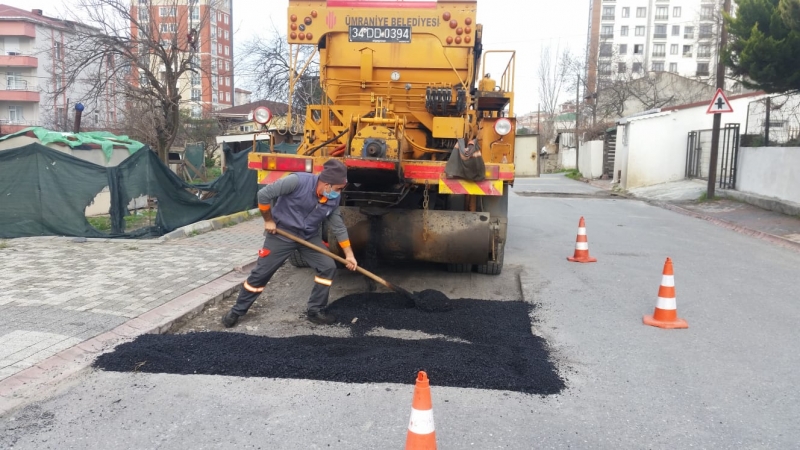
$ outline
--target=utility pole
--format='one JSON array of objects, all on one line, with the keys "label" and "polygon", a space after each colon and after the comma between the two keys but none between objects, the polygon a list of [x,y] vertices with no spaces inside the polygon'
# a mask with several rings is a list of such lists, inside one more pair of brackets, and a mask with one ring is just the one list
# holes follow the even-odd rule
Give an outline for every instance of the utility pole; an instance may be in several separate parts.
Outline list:
[{"label": "utility pole", "polygon": [[767,97],[766,102],[766,115],[765,126],[764,143],[764,147],[769,147],[770,118],[771,110],[771,97]]},{"label": "utility pole", "polygon": [[537,173],[540,177],[542,173],[542,159],[544,156],[540,151],[538,145],[541,144],[541,136],[540,119],[541,113],[540,106],[540,102],[537,104],[537,147],[535,150],[537,154],[537,162],[538,168]]},{"label": "utility pole", "polygon": [[[712,136],[709,173],[708,177],[707,198],[710,200],[715,197],[715,187],[717,175],[717,168],[719,144],[721,117],[721,113],[715,113],[713,120]],[[727,45],[727,31],[723,17],[720,22],[721,30],[718,51],[718,59],[716,75],[716,87],[719,89],[724,89],[724,85],[725,69],[723,57],[723,52]],[[724,4],[723,8],[725,13],[730,13],[731,0],[724,0]]]},{"label": "utility pole", "polygon": [[579,123],[580,114],[579,113],[580,86],[581,79],[579,74],[577,77],[576,95],[575,118],[575,125],[574,138],[576,149],[576,168],[580,173],[579,160],[579,141],[578,137]]}]

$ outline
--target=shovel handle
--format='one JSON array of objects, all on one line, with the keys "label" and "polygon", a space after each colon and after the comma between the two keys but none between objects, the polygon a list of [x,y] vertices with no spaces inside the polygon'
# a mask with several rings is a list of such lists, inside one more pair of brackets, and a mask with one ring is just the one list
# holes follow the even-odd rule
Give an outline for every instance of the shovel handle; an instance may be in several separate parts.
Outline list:
[{"label": "shovel handle", "polygon": [[[349,264],[347,260],[327,250],[308,242],[280,229],[276,229],[276,232],[280,235],[285,237],[297,243],[330,257],[339,262],[346,265]],[[395,288],[382,278],[366,270],[359,266],[355,269],[360,273],[394,291]]]}]

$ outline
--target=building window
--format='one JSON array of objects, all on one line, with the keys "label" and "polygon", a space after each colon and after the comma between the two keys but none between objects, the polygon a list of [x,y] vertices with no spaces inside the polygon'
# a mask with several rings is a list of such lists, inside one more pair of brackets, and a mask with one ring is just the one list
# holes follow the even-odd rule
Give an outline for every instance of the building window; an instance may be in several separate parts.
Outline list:
[{"label": "building window", "polygon": [[692,57],[692,45],[684,45],[683,48],[683,56],[686,57]]},{"label": "building window", "polygon": [[677,55],[679,50],[679,45],[677,44],[671,44],[670,49],[670,54],[673,55]]},{"label": "building window", "polygon": [[636,16],[638,18],[645,18],[646,16],[646,7],[637,7]]},{"label": "building window", "polygon": [[197,86],[201,84],[201,79],[199,74],[197,73],[191,73],[191,83],[193,86]]},{"label": "building window", "polygon": [[218,67],[216,59],[212,58],[211,63],[211,70],[214,72],[216,72]]},{"label": "building window", "polygon": [[701,24],[699,28],[699,36],[698,34],[699,39],[708,39],[712,37],[712,29],[713,29],[711,24]]},{"label": "building window", "polygon": [[618,73],[626,73],[627,69],[626,63],[624,62],[619,62],[618,65]]},{"label": "building window", "polygon": [[227,14],[223,14],[223,21],[225,24],[229,24],[229,18]]},{"label": "building window", "polygon": [[655,20],[668,20],[669,16],[668,11],[668,6],[658,6],[657,5],[656,10]]},{"label": "building window", "polygon": [[228,30],[224,30],[224,39],[229,40],[229,32]]},{"label": "building window", "polygon": [[666,56],[665,48],[665,44],[654,44],[653,47],[653,51],[652,56],[657,57],[662,57]]},{"label": "building window", "polygon": [[599,52],[599,56],[602,57],[608,57],[612,56],[612,44],[610,43],[601,43],[600,45]]},{"label": "building window", "polygon": [[211,33],[210,31],[211,37],[212,39],[216,39],[217,35],[217,27],[214,25],[212,25],[211,28]]},{"label": "building window", "polygon": [[226,90],[225,95],[226,102],[229,102],[230,100],[230,92],[227,92]]},{"label": "building window", "polygon": [[621,30],[620,33],[621,36],[628,36],[629,34],[629,27],[627,26],[622,26],[620,30]]},{"label": "building window", "polygon": [[642,69],[642,63],[640,62],[634,62],[632,66],[632,72],[635,73],[640,73]]},{"label": "building window", "polygon": [[673,25],[672,27],[672,31],[671,35],[674,36],[680,36],[680,25]]},{"label": "building window", "polygon": [[707,58],[711,56],[711,46],[707,44],[700,44],[702,45],[698,45],[698,49],[697,56],[703,58]]},{"label": "building window", "polygon": [[602,75],[611,75],[611,64],[609,63],[600,63],[599,66],[599,74]]},{"label": "building window", "polygon": [[140,74],[139,83],[141,87],[145,87],[149,86],[149,78],[144,74]]},{"label": "building window", "polygon": [[191,92],[191,100],[194,101],[200,101],[201,99],[201,90],[199,89],[192,89]]},{"label": "building window", "polygon": [[217,92],[215,89],[212,94],[212,102],[214,103],[218,103],[218,97]]},{"label": "building window", "polygon": [[27,90],[27,81],[23,80],[21,72],[7,72],[7,90]]},{"label": "building window", "polygon": [[677,18],[680,17],[681,17],[681,7],[673,7],[673,17]]},{"label": "building window", "polygon": [[684,39],[693,39],[694,37],[694,27],[692,26],[686,26],[684,29]]},{"label": "building window", "polygon": [[634,45],[633,54],[643,54],[643,50],[644,46],[643,44],[636,44]]},{"label": "building window", "polygon": [[613,37],[613,31],[614,27],[611,25],[603,25],[601,29],[601,37],[605,38],[612,37]]},{"label": "building window", "polygon": [[55,42],[54,45],[54,51],[55,59],[59,61],[62,57],[62,44],[59,42]]},{"label": "building window", "polygon": [[216,45],[212,45],[211,48],[211,52],[212,56],[216,56],[217,54],[217,47]]},{"label": "building window", "polygon": [[159,10],[159,16],[162,17],[176,17],[176,8],[172,7],[160,7]]},{"label": "building window", "polygon": [[218,83],[219,77],[217,76],[213,76],[211,77],[212,83],[212,87],[216,89],[217,87],[218,89]]},{"label": "building window", "polygon": [[192,105],[191,110],[191,117],[194,118],[200,118],[201,116],[201,106],[199,105]]},{"label": "building window", "polygon": [[676,63],[670,63],[670,70],[668,70],[672,73],[677,73],[678,71],[678,64]]},{"label": "building window", "polygon": [[644,36],[645,34],[645,27],[643,26],[636,26],[635,31],[635,36]]},{"label": "building window", "polygon": [[16,105],[12,105],[8,107],[8,118],[9,122],[13,123],[22,122],[23,120],[23,111],[22,106]]},{"label": "building window", "polygon": [[663,72],[664,70],[664,62],[653,62],[652,67],[652,71],[659,72]]},{"label": "building window", "polygon": [[194,21],[199,21],[200,19],[200,8],[195,6],[196,7],[192,7],[191,12],[191,20]]},{"label": "building window", "polygon": [[657,24],[656,26],[655,24],[654,38],[659,39],[666,39],[667,35],[667,25],[665,24]]},{"label": "building window", "polygon": [[60,76],[56,76],[55,81],[55,92],[57,92],[57,93],[61,91],[63,85],[62,80]]},{"label": "building window", "polygon": [[622,55],[626,55],[627,53],[627,44],[620,44],[619,47],[619,54]]},{"label": "building window", "polygon": [[614,20],[615,16],[615,7],[613,6],[604,6],[602,10],[602,20]]},{"label": "building window", "polygon": [[228,71],[230,70],[230,63],[229,61],[225,61],[225,70]]},{"label": "building window", "polygon": [[226,86],[230,86],[230,77],[225,77],[225,84]]},{"label": "building window", "polygon": [[697,76],[708,76],[709,74],[709,63],[698,63],[697,68]]},{"label": "building window", "polygon": [[714,12],[714,6],[712,5],[702,5],[701,8],[701,20],[713,20]]},{"label": "building window", "polygon": [[227,57],[229,54],[229,46],[226,45],[224,48],[224,53]]},{"label": "building window", "polygon": [[160,31],[163,33],[173,33],[177,31],[177,24],[175,23],[161,23],[160,26]]},{"label": "building window", "polygon": [[621,17],[626,18],[630,17],[630,8],[628,7],[624,7],[622,8]]}]

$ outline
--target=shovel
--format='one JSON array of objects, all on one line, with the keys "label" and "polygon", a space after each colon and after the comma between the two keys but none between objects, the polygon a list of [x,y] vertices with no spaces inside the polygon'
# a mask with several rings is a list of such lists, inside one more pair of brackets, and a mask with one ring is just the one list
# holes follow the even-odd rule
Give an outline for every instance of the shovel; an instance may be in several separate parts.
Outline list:
[{"label": "shovel", "polygon": [[[408,298],[416,303],[419,299],[415,294],[401,287],[392,284],[369,271],[358,266],[356,271],[393,291],[398,293]],[[277,233],[278,234],[318,252],[330,257],[339,262],[345,265],[349,264],[345,259],[329,251],[308,242],[280,229],[276,229]]]}]

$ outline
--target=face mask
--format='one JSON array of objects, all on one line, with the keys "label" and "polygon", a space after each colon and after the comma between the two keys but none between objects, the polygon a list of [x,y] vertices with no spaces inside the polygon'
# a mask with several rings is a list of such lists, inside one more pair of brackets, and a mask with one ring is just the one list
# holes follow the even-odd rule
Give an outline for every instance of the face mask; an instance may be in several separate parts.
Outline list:
[{"label": "face mask", "polygon": [[340,195],[340,193],[332,190],[332,188],[328,188],[330,189],[326,191],[323,191],[323,195],[330,200],[332,200],[337,199]]}]

